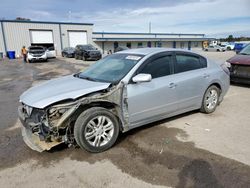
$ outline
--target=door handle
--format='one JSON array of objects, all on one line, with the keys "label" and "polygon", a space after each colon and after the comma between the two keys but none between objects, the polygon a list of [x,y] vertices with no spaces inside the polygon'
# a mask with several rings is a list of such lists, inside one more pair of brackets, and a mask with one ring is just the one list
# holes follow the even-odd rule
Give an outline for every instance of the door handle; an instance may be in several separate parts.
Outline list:
[{"label": "door handle", "polygon": [[169,86],[169,88],[174,88],[178,85],[174,83],[170,83]]},{"label": "door handle", "polygon": [[211,76],[209,74],[205,73],[203,75],[204,78],[209,78]]}]

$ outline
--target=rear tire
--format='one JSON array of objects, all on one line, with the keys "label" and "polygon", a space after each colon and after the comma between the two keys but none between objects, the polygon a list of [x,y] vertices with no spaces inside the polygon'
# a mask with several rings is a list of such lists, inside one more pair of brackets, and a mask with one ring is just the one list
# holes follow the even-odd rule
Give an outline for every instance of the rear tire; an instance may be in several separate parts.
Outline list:
[{"label": "rear tire", "polygon": [[113,146],[116,141],[119,134],[119,123],[117,117],[107,109],[100,107],[93,107],[81,113],[77,119],[74,128],[74,135],[76,142],[81,148],[94,153],[102,152],[108,149]]},{"label": "rear tire", "polygon": [[214,112],[216,108],[219,103],[220,89],[214,85],[213,85],[209,87],[206,91],[203,97],[202,104],[200,111],[204,113],[208,113],[207,114]]}]

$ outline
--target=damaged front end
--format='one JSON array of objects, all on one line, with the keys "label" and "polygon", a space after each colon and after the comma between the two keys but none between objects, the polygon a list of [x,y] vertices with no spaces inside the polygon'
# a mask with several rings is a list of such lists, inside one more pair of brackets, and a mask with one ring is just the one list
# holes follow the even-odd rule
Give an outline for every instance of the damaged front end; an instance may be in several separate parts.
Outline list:
[{"label": "damaged front end", "polygon": [[24,141],[30,148],[39,152],[49,150],[53,147],[58,145],[64,143],[71,145],[75,143],[74,140],[73,130],[75,121],[80,113],[88,108],[95,106],[106,107],[110,110],[116,115],[119,120],[121,124],[121,131],[126,132],[129,128],[126,85],[121,83],[105,90],[90,94],[71,102],[61,102],[55,105],[50,106],[44,109],[39,109],[30,107],[22,104],[18,109],[19,118],[23,125],[22,130],[22,134]]}]

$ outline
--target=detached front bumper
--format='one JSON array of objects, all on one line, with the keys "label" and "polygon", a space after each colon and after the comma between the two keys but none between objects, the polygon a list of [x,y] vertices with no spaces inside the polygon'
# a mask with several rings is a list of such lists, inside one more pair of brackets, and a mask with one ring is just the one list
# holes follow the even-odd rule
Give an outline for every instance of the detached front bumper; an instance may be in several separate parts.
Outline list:
[{"label": "detached front bumper", "polygon": [[55,141],[51,142],[47,142],[41,139],[38,134],[33,133],[32,131],[32,127],[37,124],[33,122],[28,120],[28,119],[23,112],[23,106],[19,106],[21,107],[18,107],[18,115],[21,122],[23,126],[22,129],[22,133],[23,139],[27,146],[28,146],[33,150],[40,152],[47,150],[49,150],[53,147],[62,143],[63,142],[57,142]]}]

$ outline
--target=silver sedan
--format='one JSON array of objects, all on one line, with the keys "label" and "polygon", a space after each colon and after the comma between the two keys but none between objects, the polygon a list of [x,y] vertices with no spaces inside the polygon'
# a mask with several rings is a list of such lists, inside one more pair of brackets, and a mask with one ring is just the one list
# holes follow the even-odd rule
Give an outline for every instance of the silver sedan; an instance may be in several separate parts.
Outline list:
[{"label": "silver sedan", "polygon": [[213,45],[215,46],[209,46],[203,49],[206,51],[210,51],[217,52],[215,51],[219,52],[223,52],[226,51],[226,47],[221,46],[217,45]]},{"label": "silver sedan", "polygon": [[20,98],[19,116],[23,125],[22,132],[25,143],[31,148],[38,151],[48,150],[61,143],[65,143],[71,145],[78,145],[82,148],[92,152],[101,152],[108,149],[114,144],[118,137],[119,133],[128,131],[134,128],[153,122],[190,111],[200,109],[201,112],[208,113],[214,112],[217,106],[223,99],[229,88],[229,71],[225,64],[220,65],[209,60],[198,54],[187,51],[174,49],[154,48],[142,48],[123,51],[108,56],[98,61],[83,72],[53,80],[38,86],[33,87],[22,94]]}]

